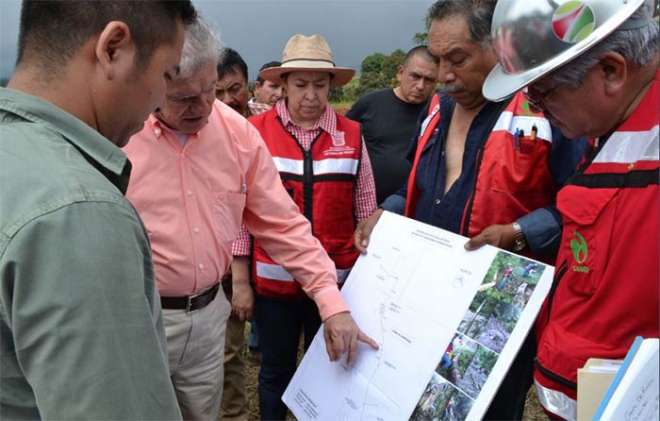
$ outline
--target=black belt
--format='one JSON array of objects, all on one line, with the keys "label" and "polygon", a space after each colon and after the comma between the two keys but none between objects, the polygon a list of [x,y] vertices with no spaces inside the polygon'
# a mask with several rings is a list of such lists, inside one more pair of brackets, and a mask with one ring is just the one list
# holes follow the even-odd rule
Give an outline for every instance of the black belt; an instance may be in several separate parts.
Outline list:
[{"label": "black belt", "polygon": [[194,295],[178,297],[165,297],[161,296],[161,305],[162,309],[184,309],[188,312],[201,309],[205,307],[214,300],[219,289],[219,283],[217,283],[210,288]]}]

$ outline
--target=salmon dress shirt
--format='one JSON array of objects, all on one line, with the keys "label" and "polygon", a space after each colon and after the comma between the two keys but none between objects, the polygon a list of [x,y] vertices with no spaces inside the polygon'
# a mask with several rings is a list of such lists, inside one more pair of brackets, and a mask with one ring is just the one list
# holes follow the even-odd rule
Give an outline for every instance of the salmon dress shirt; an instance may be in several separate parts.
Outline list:
[{"label": "salmon dress shirt", "polygon": [[334,264],[311,232],[311,227],[283,187],[271,156],[258,131],[243,117],[221,102],[216,100],[206,125],[197,133],[188,135],[182,146],[178,133],[166,127],[152,114],[146,122],[142,131],[134,135],[124,150],[134,166],[126,196],[135,206],[144,222],[151,241],[158,289],[162,296],[185,296],[194,294],[217,283],[228,269],[232,259],[231,247],[243,223],[262,244],[271,257],[287,269],[301,284],[304,290],[317,304],[323,320],[348,308],[338,289]]}]

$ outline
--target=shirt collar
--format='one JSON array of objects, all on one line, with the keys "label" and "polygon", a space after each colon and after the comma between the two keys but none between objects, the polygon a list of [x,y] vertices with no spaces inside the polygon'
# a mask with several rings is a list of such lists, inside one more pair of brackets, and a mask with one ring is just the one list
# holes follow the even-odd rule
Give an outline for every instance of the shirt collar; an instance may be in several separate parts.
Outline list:
[{"label": "shirt collar", "polygon": [[336,134],[336,126],[337,120],[334,111],[329,103],[326,106],[322,114],[312,127],[308,128],[302,128],[293,121],[286,105],[286,99],[282,99],[277,102],[275,106],[278,114],[285,128],[291,126],[300,128],[309,131],[322,129],[334,137]]},{"label": "shirt collar", "polygon": [[51,103],[30,94],[8,88],[0,88],[0,110],[14,114],[32,122],[45,125],[54,131],[59,133],[69,142],[99,165],[117,176],[124,176],[127,167],[130,172],[130,164],[124,152],[103,135],[76,117]]}]

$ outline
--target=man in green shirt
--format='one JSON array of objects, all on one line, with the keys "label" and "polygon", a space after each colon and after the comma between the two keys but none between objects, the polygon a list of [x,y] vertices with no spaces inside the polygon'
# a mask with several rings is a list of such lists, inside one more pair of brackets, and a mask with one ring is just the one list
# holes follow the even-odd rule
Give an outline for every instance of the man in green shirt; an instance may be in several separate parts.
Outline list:
[{"label": "man in green shirt", "polygon": [[167,80],[177,72],[183,43],[183,25],[193,22],[197,15],[190,1],[25,1],[22,6],[17,67],[8,87],[0,90],[0,419],[181,419],[168,372],[166,348],[149,242],[144,228],[134,208],[124,197],[131,166],[118,146],[124,145],[163,98]]}]

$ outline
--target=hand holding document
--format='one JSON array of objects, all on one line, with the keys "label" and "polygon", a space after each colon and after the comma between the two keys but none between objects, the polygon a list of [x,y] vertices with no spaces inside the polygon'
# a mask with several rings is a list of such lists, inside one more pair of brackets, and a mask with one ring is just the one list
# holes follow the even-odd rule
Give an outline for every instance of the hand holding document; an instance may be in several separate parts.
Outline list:
[{"label": "hand holding document", "polygon": [[282,398],[298,420],[378,420],[481,419],[533,323],[552,282],[554,267],[489,246],[470,252],[464,249],[467,238],[384,211],[370,236],[368,254],[360,256],[342,290],[353,317],[365,334],[374,339],[380,347],[377,351],[365,344],[359,343],[356,360],[351,364],[344,357],[337,362],[329,362],[322,330],[317,335]]}]

